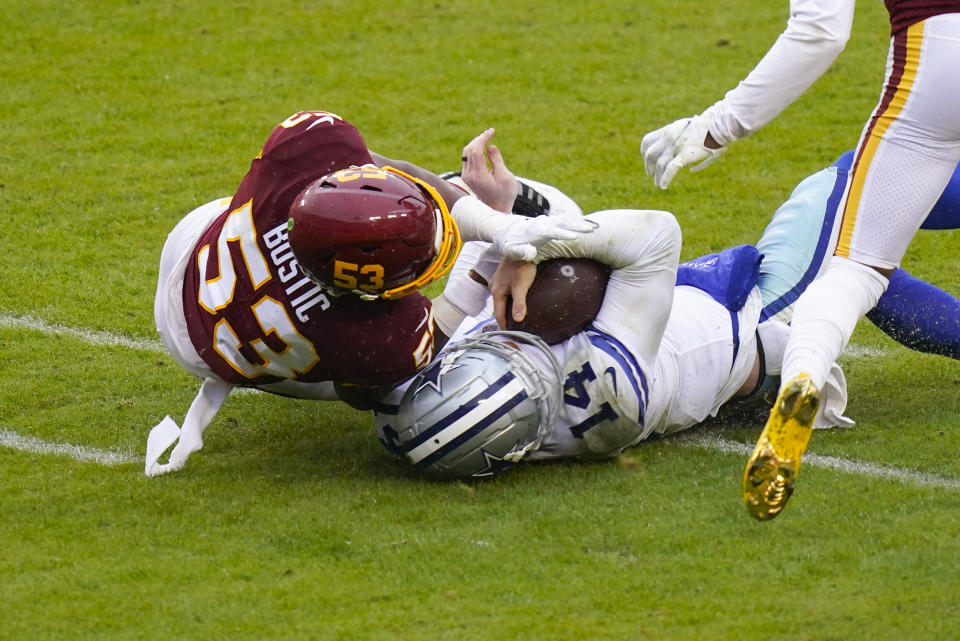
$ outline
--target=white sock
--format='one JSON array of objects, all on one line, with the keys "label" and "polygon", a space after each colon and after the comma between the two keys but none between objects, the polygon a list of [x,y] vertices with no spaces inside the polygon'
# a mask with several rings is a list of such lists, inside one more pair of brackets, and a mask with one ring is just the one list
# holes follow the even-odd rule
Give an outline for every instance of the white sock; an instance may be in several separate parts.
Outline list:
[{"label": "white sock", "polygon": [[782,381],[786,383],[800,373],[807,372],[818,389],[822,388],[832,365],[846,346],[858,322],[875,304],[886,288],[888,279],[873,268],[842,257],[834,256],[824,273],[806,289],[797,301],[792,321],[790,336],[786,346],[782,369]]}]

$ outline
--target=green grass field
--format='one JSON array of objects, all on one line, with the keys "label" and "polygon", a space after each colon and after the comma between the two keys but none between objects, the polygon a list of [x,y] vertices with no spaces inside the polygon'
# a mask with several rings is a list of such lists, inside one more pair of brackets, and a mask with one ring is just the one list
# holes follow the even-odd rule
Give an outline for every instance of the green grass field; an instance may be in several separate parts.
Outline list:
[{"label": "green grass field", "polygon": [[[234,393],[205,435],[205,447],[176,475],[146,479],[141,462],[149,429],[168,412],[180,421],[199,385],[157,346],[152,309],[159,253],[168,230],[192,207],[233,191],[274,124],[301,108],[335,111],[360,127],[372,149],[440,171],[458,167],[461,146],[489,125],[515,172],[560,186],[588,210],[627,206],[673,210],[684,228],[684,259],[757,239],[770,215],[798,181],[852,147],[879,93],[887,44],[886,15],[880,2],[859,3],[852,40],[833,68],[782,116],[699,175],[681,174],[666,193],[654,188],[638,157],[643,133],[706,107],[746,73],[778,35],[787,18],[787,2],[499,2],[299,2],[243,3],[116,0],[62,2],[0,3],[0,217],[0,639],[621,640],[958,640],[960,633],[960,371],[955,361],[910,352],[863,323],[842,361],[850,384],[852,430],[816,433],[791,506],[775,522],[755,523],[741,506],[738,486],[747,455],[716,443],[752,445],[763,426],[755,420],[721,419],[687,437],[644,444],[611,463],[528,465],[490,482],[442,484],[420,481],[375,442],[369,417],[344,406]],[[903,266],[953,292],[960,292],[958,232],[920,232]],[[119,455],[119,465],[95,458],[98,451]]]}]

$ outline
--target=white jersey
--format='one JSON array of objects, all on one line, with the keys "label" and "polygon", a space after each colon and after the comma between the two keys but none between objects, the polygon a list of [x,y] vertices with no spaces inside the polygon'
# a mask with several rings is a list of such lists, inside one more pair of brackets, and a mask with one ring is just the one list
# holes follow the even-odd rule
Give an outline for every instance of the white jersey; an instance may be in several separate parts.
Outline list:
[{"label": "white jersey", "polygon": [[716,414],[722,404],[729,400],[746,381],[757,356],[755,333],[761,305],[759,293],[755,288],[743,308],[737,313],[730,312],[704,292],[692,286],[675,287],[670,316],[652,368],[644,370],[625,346],[612,336],[591,328],[553,348],[563,364],[564,386],[563,404],[559,417],[539,448],[530,455],[531,459],[562,457],[606,458],[653,435],[666,435],[691,427]]},{"label": "white jersey", "polygon": [[[754,288],[740,312],[732,313],[706,293],[690,286],[675,286],[680,234],[674,218],[663,213],[622,210],[591,214],[591,218],[602,223],[594,233],[573,241],[553,243],[541,249],[541,259],[566,256],[595,258],[613,267],[602,307],[590,328],[551,348],[561,365],[562,407],[547,436],[529,458],[578,457],[607,458],[653,434],[667,434],[689,427],[711,416],[745,383],[756,358],[755,331],[761,308],[759,291]],[[451,336],[451,346],[462,338],[498,328],[493,318],[470,318]],[[382,404],[377,423],[380,430],[392,420],[391,410],[398,405],[405,389],[399,388]],[[536,349],[520,346],[535,361],[542,360]]]},{"label": "white jersey", "polygon": [[[719,409],[744,384],[757,357],[756,329],[761,307],[759,290],[754,288],[741,311],[733,314],[704,292],[691,286],[675,287],[669,318],[654,361],[644,366],[627,344],[594,326],[551,348],[562,366],[563,396],[559,415],[538,449],[527,455],[531,460],[563,457],[607,458],[653,435],[666,435],[691,427],[716,414]],[[498,328],[493,318],[467,318],[449,343]],[[396,389],[378,413],[378,428],[391,420],[407,386]],[[520,345],[524,352],[542,367],[547,366],[536,350]]]}]

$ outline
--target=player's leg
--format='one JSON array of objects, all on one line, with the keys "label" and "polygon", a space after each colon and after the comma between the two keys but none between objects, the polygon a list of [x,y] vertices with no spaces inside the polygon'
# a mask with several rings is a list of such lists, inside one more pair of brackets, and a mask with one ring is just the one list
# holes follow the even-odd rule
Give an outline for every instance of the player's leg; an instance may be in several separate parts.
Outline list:
[{"label": "player's leg", "polygon": [[867,318],[883,331],[902,344],[917,351],[960,359],[960,299],[930,284],[915,277],[900,268],[891,275],[888,288],[873,309],[867,313]]},{"label": "player's leg", "polygon": [[[764,257],[759,284],[764,306],[760,322],[773,318],[789,323],[792,319],[794,304],[799,296],[819,275],[826,266],[837,240],[840,218],[837,214],[847,182],[849,165],[838,161],[835,165],[810,176],[796,187],[788,200],[778,208],[757,244]],[[960,359],[960,300],[931,284],[920,280],[899,269],[894,272],[889,287],[866,317],[895,340],[911,349]],[[960,228],[960,164],[954,170],[949,182],[921,227],[925,229],[945,229]]]},{"label": "player's leg", "polygon": [[960,17],[942,16],[915,24],[892,40],[887,72],[887,89],[861,138],[848,187],[836,253],[827,270],[799,297],[783,365],[783,387],[745,472],[743,490],[749,512],[758,519],[769,519],[780,513],[790,495],[819,402],[819,394],[830,368],[848,341],[859,319],[875,305],[886,286],[886,278],[871,267],[891,270],[897,266],[913,236],[948,183],[960,157],[960,80],[953,61],[960,59],[960,40],[942,34],[948,30],[960,31]]},{"label": "player's leg", "polygon": [[[210,222],[228,208],[230,200],[226,198],[208,203],[187,214],[169,234],[161,254],[158,283],[154,306],[156,327],[161,338],[174,359],[185,369],[204,381],[184,420],[182,428],[168,415],[149,432],[144,472],[151,477],[180,469],[190,454],[202,448],[202,434],[233,387],[219,379],[198,355],[190,340],[182,304],[183,281],[188,258],[197,239]],[[168,463],[160,464],[159,459],[176,442]]]},{"label": "player's leg", "polygon": [[[896,269],[891,276],[889,286],[874,308],[867,314],[867,318],[883,331],[902,344],[917,351],[960,359],[960,299],[927,282],[921,280],[901,269]],[[960,229],[960,165],[955,169],[946,187],[920,229]]]},{"label": "player's leg", "polygon": [[[859,319],[874,306],[887,285],[868,266],[893,272],[913,237],[950,181],[960,158],[960,75],[956,74],[954,61],[960,57],[960,39],[939,36],[944,26],[934,18],[914,25],[893,39],[888,70],[888,88],[860,140],[848,186],[835,253],[840,260],[832,260],[820,278],[808,288],[798,302],[783,367],[785,381],[805,371],[817,387],[821,387],[827,369],[845,345]],[[960,30],[960,16],[955,16],[947,26]]]},{"label": "player's leg", "polygon": [[932,230],[953,229],[960,228],[960,165],[958,165],[943,192],[920,228]]},{"label": "player's leg", "polygon": [[839,210],[848,180],[848,173],[836,167],[830,167],[815,173],[799,183],[790,196],[776,211],[756,245],[763,256],[758,284],[763,304],[760,322],[773,318],[787,323],[791,322],[794,303],[807,286],[819,276],[833,252],[839,228]]}]

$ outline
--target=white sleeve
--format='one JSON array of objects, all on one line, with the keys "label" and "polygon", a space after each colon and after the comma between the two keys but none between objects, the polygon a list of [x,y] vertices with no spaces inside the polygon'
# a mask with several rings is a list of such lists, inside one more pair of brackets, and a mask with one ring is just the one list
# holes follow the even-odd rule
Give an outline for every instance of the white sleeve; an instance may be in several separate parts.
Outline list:
[{"label": "white sleeve", "polygon": [[464,242],[475,241],[493,242],[495,232],[511,219],[513,215],[495,210],[469,194],[458,199],[449,212],[458,225]]},{"label": "white sleeve", "polygon": [[760,129],[794,101],[827,70],[843,49],[850,36],[856,0],[790,0],[790,16],[786,28],[766,54],[744,80],[703,113],[709,132],[723,146]]},{"label": "white sleeve", "polygon": [[594,232],[570,241],[554,241],[540,248],[537,261],[560,257],[591,258],[609,265],[612,269],[602,306],[593,324],[598,329],[615,337],[626,345],[647,369],[652,367],[671,309],[682,240],[680,228],[674,216],[668,212],[652,210],[611,210],[591,214],[586,217],[600,224]]}]

